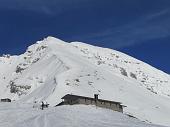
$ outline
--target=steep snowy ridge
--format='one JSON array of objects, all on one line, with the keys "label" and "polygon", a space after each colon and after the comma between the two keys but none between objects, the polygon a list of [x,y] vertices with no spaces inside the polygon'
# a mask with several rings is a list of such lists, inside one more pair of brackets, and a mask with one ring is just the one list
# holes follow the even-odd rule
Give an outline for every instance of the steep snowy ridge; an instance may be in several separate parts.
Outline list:
[{"label": "steep snowy ridge", "polygon": [[170,76],[159,70],[151,66],[125,54],[114,50],[103,48],[91,46],[80,42],[72,42],[72,44],[79,48],[82,53],[82,57],[83,56],[88,58],[90,62],[94,63],[95,61],[95,64],[101,66],[99,67],[105,68],[114,72],[119,73],[121,72],[123,75],[136,79],[143,83],[140,85],[143,85],[149,90],[155,93],[157,93],[161,95],[170,96]]},{"label": "steep snowy ridge", "polygon": [[48,102],[53,106],[61,102],[61,97],[69,93],[93,97],[93,93],[98,93],[100,98],[110,100],[121,102],[128,107],[125,109],[125,113],[132,115],[142,120],[151,122],[155,124],[170,125],[170,76],[167,74],[151,66],[125,54],[114,50],[94,46],[79,42],[68,43],[52,37],[48,37],[42,41],[39,41],[35,44],[29,47],[25,53],[19,56],[6,56],[0,57],[0,70],[1,68],[0,77],[0,98],[8,97],[14,100],[25,102],[31,102],[44,100]]}]

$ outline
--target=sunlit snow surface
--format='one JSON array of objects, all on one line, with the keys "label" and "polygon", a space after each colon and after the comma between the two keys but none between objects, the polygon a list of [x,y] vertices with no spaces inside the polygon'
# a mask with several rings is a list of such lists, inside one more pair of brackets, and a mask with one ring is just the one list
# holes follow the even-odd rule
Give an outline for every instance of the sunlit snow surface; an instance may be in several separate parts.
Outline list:
[{"label": "sunlit snow surface", "polygon": [[0,104],[0,127],[162,127],[164,126],[152,125],[148,124],[144,122],[142,122],[134,118],[131,118],[127,116],[120,113],[105,109],[99,108],[94,107],[96,106],[86,106],[82,105],[70,106],[63,106],[41,110],[37,108],[33,109],[31,105],[25,104]]},{"label": "sunlit snow surface", "polygon": [[35,101],[41,102],[42,101],[47,101],[52,107],[61,102],[62,97],[67,94],[74,94],[83,96],[92,97],[94,93],[99,93],[99,98],[108,100],[121,102],[128,107],[123,110],[127,113],[134,116],[143,121],[148,121],[157,124],[170,126],[170,76],[167,74],[145,63],[120,52],[113,50],[94,46],[79,42],[68,43],[52,37],[48,37],[42,41],[40,41],[29,47],[25,53],[19,56],[12,56],[6,55],[0,58],[0,98],[5,98],[7,97],[17,101],[31,103]]}]

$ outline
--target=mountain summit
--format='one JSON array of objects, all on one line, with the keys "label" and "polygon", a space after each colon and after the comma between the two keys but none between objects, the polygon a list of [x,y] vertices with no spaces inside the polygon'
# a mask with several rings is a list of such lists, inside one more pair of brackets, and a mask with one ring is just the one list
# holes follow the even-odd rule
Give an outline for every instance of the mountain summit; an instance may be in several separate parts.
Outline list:
[{"label": "mountain summit", "polygon": [[50,37],[38,42],[29,47],[25,53],[18,56],[3,55],[0,59],[0,98],[11,98],[12,100],[28,102],[40,101],[46,101],[53,106],[61,102],[62,97],[67,94],[73,94],[92,97],[94,93],[99,94],[99,98],[108,100],[121,102],[126,105],[125,112],[142,120],[151,122],[155,124],[170,125],[170,75],[167,74],[145,63],[123,53],[110,49],[98,47],[80,42],[74,42],[68,43],[53,37]]}]

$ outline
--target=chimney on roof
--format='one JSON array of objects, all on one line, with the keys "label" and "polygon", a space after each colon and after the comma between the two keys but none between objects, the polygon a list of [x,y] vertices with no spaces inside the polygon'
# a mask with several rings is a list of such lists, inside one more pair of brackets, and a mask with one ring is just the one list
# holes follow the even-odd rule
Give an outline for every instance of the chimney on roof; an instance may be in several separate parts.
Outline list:
[{"label": "chimney on roof", "polygon": [[94,99],[97,100],[98,100],[98,94],[94,94]]}]

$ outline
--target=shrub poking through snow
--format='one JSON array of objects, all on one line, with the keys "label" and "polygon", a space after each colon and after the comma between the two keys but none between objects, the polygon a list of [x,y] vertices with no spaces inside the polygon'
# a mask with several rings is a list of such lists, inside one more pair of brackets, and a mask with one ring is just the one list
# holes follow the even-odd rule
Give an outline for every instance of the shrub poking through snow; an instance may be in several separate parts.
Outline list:
[{"label": "shrub poking through snow", "polygon": [[124,68],[120,68],[121,74],[125,76],[129,76],[128,75],[125,69]]},{"label": "shrub poking through snow", "polygon": [[137,78],[136,74],[135,74],[131,72],[130,75],[132,78],[137,79]]},{"label": "shrub poking through snow", "polygon": [[25,69],[19,66],[17,66],[16,69],[16,73],[20,73]]}]

